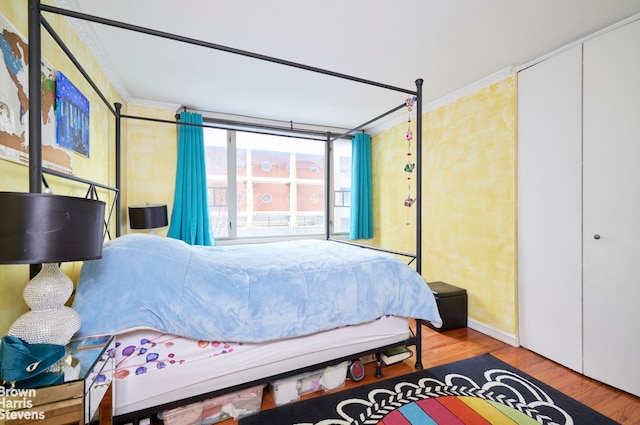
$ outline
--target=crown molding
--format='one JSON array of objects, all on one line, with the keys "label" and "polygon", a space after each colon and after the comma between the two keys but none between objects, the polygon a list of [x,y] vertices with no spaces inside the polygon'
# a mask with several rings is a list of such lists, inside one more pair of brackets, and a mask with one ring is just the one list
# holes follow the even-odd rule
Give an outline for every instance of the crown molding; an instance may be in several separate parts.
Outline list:
[{"label": "crown molding", "polygon": [[[516,67],[507,67],[482,79],[459,89],[453,92],[423,106],[422,110],[423,114],[430,111],[438,108],[474,93],[493,84],[516,74]],[[394,116],[388,120],[367,130],[372,134],[375,134],[393,127],[399,124],[407,121],[406,110],[402,116]]]},{"label": "crown molding", "polygon": [[572,48],[578,45],[581,45],[595,38],[640,19],[640,12],[620,21],[599,30],[567,44],[544,55],[535,58],[517,67],[517,73],[546,60]]},{"label": "crown molding", "polygon": [[[103,72],[116,91],[124,101],[128,103],[132,98],[130,93],[118,75],[115,69],[87,22],[80,19],[71,19],[67,18],[67,22],[76,32],[80,38],[85,44],[92,54]],[[54,0],[60,8],[80,12],[78,8],[75,0]]]},{"label": "crown molding", "polygon": [[131,98],[128,103],[128,105],[135,106],[144,107],[153,109],[164,110],[169,110],[175,112],[182,108],[182,105],[177,104],[154,101],[145,99],[137,98]]}]

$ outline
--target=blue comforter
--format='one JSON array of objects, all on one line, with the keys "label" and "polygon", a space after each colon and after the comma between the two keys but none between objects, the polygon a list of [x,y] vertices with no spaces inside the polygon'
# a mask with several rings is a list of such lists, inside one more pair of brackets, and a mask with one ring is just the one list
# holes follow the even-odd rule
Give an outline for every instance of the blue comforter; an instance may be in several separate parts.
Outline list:
[{"label": "blue comforter", "polygon": [[81,315],[82,325],[77,336],[92,336],[102,334],[116,334],[138,328],[149,328],[194,339],[245,342],[259,342],[309,334],[342,326],[372,321],[386,314],[425,319],[437,324],[442,323],[433,295],[419,274],[400,260],[388,254],[336,242],[308,240],[236,246],[195,247],[174,239],[142,234],[132,234],[107,242],[104,246],[102,259],[85,262],[81,271],[73,307]]}]

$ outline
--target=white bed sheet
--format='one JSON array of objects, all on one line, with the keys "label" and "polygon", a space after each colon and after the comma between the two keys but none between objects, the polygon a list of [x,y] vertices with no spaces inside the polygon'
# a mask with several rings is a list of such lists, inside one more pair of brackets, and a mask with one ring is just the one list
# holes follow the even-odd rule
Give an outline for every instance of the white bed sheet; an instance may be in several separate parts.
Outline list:
[{"label": "white bed sheet", "polygon": [[255,344],[227,343],[197,341],[146,330],[140,330],[117,336],[117,343],[114,355],[116,362],[114,397],[115,415],[121,415],[236,385],[391,344],[408,339],[410,334],[407,318],[388,316],[365,324],[349,326],[302,337]]}]

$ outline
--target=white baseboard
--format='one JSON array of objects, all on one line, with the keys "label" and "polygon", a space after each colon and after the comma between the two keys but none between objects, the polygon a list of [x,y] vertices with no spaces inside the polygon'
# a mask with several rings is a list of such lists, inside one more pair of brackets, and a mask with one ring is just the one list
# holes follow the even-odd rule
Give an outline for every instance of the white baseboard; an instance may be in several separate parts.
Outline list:
[{"label": "white baseboard", "polygon": [[517,335],[510,334],[469,318],[468,321],[468,327],[512,346],[516,347],[520,346],[519,341]]}]

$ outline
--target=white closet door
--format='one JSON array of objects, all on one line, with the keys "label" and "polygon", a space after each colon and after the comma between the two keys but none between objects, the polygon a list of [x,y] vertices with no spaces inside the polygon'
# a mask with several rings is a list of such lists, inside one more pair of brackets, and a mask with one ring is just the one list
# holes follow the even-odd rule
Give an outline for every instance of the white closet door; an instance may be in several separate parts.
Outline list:
[{"label": "white closet door", "polygon": [[584,373],[588,376],[640,396],[640,127],[640,20],[588,41],[584,46],[584,285]]},{"label": "white closet door", "polygon": [[581,260],[582,224],[581,118],[582,98],[582,46],[577,46],[518,73],[518,303],[520,344],[576,371],[582,371],[582,268]]}]

